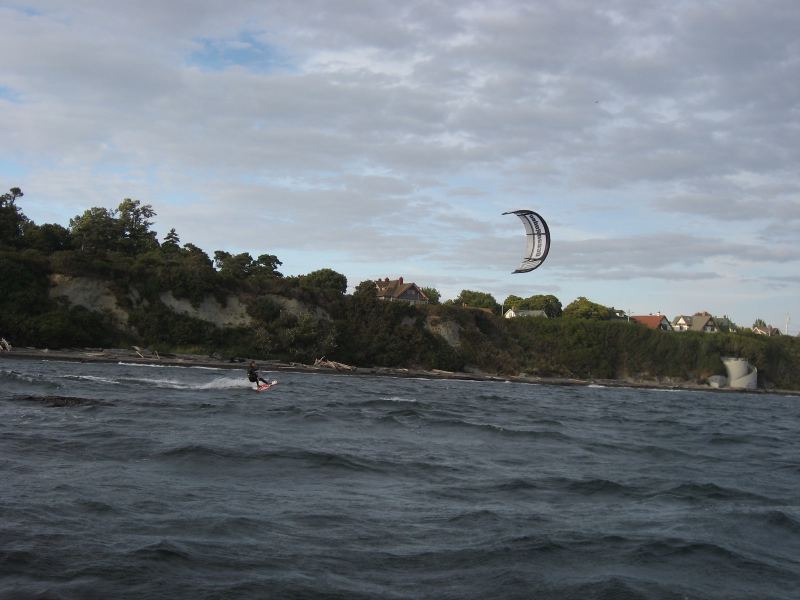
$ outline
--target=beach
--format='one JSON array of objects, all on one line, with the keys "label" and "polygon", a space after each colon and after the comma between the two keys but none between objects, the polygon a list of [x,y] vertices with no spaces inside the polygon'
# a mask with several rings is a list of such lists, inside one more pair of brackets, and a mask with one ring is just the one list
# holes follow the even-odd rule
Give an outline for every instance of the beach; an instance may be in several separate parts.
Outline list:
[{"label": "beach", "polygon": [[585,379],[562,377],[547,377],[524,375],[495,375],[473,370],[459,372],[385,367],[356,367],[323,360],[317,365],[240,357],[225,359],[219,356],[175,353],[163,354],[137,347],[104,349],[99,348],[44,349],[27,347],[15,348],[10,351],[0,352],[0,359],[13,359],[18,358],[93,363],[122,363],[204,367],[244,371],[251,360],[255,360],[260,370],[267,372],[305,372],[338,373],[356,376],[370,376],[481,381],[509,381],[519,383],[541,384],[565,386],[582,386],[593,385],[650,389],[674,389],[699,390],[729,393],[775,393],[800,396],[800,390],[755,389],[749,390],[722,387],[718,388],[692,381],[669,378],[660,380],[632,378],[620,379]]}]

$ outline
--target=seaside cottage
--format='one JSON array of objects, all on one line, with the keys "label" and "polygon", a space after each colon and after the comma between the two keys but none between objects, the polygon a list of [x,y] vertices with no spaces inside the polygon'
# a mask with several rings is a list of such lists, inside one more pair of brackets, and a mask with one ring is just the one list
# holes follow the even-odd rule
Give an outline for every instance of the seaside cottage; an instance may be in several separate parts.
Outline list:
[{"label": "seaside cottage", "polygon": [[720,330],[713,316],[706,312],[700,312],[691,316],[683,315],[678,316],[673,319],[672,324],[673,330],[678,332],[689,331],[697,331],[707,333],[715,333]]},{"label": "seaside cottage", "polygon": [[631,320],[646,326],[652,329],[657,329],[670,332],[674,331],[673,327],[665,316],[660,314],[650,315],[638,315],[629,317]]},{"label": "seaside cottage", "polygon": [[427,304],[429,300],[423,291],[414,283],[405,283],[402,276],[395,280],[389,280],[388,277],[384,279],[376,281],[376,293],[379,300],[392,302],[397,301],[407,302],[413,304]]},{"label": "seaside cottage", "polygon": [[753,333],[770,337],[774,336],[781,335],[781,330],[770,325],[764,326],[754,326],[752,329]]}]

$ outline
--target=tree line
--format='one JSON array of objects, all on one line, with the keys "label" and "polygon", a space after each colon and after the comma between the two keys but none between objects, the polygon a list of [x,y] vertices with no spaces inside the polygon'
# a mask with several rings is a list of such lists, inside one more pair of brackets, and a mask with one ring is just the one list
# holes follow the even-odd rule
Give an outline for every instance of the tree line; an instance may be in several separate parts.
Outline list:
[{"label": "tree line", "polygon": [[[452,370],[474,369],[493,374],[520,374],[584,378],[670,378],[703,380],[710,375],[725,372],[719,356],[742,356],[758,367],[762,384],[800,390],[800,343],[789,336],[774,338],[744,334],[665,333],[615,319],[616,311],[581,297],[564,307],[554,295],[508,296],[501,305],[489,294],[464,289],[457,298],[443,302],[437,290],[423,287],[432,304],[419,306],[377,300],[374,281],[361,281],[349,295],[347,277],[327,267],[299,276],[283,276],[279,257],[265,252],[255,257],[217,249],[211,257],[193,243],[183,243],[173,228],[160,241],[153,229],[154,207],[126,197],[115,209],[93,207],[70,219],[69,225],[37,224],[26,217],[18,204],[23,190],[15,188],[0,196],[0,333],[16,345],[43,347],[116,347],[134,344],[147,346],[160,352],[213,353],[222,358],[244,357],[306,362],[322,357],[354,365]],[[54,274],[103,280],[130,317],[124,328],[105,312],[72,305],[50,296],[51,278]],[[232,295],[244,303],[252,324],[227,328],[172,311],[161,298],[165,291],[198,306],[211,297],[224,304]],[[502,308],[543,311],[551,319],[501,319]],[[456,343],[433,332],[442,322],[458,332]],[[288,310],[288,302],[301,309]],[[464,306],[487,311],[464,310]]]}]

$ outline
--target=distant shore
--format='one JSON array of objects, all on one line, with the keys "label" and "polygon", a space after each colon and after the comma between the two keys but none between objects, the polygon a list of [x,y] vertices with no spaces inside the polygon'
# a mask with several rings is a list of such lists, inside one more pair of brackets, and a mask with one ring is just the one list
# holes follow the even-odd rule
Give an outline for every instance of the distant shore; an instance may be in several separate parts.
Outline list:
[{"label": "distant shore", "polygon": [[381,367],[351,367],[331,368],[300,363],[242,358],[226,360],[218,357],[187,354],[160,354],[142,349],[119,349],[77,348],[50,350],[24,347],[0,353],[0,359],[29,359],[79,362],[124,363],[151,365],[218,368],[244,371],[250,360],[255,360],[261,370],[271,372],[294,372],[340,374],[359,376],[375,376],[505,382],[506,381],[533,384],[569,386],[582,386],[595,385],[607,387],[616,387],[705,391],[732,393],[767,393],[800,396],[800,390],[767,390],[763,389],[749,390],[729,388],[716,388],[687,381],[678,381],[583,379],[518,375],[514,376],[501,376],[472,371],[468,372],[458,372]]}]

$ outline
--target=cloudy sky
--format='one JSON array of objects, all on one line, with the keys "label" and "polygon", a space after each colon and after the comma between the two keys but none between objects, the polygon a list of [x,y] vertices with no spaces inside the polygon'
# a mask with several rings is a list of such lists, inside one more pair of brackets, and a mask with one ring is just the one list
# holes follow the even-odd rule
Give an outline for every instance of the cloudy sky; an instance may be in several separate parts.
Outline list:
[{"label": "cloudy sky", "polygon": [[[500,302],[508,295],[556,294],[565,306],[579,296],[639,314],[661,311],[670,317],[705,310],[748,326],[758,317],[797,332],[800,321],[800,4],[795,0],[675,0],[445,1],[227,0],[50,1],[0,0],[0,186],[23,188],[20,206],[36,223],[67,221],[90,206],[116,207],[127,196],[154,206],[159,237],[175,226],[182,243],[192,242],[212,254],[217,249],[279,256],[284,274],[301,274],[328,267],[346,275],[351,288],[366,279],[400,276],[439,289],[445,300],[465,289],[489,292]],[[512,275],[524,251],[523,229],[516,217],[500,214],[520,207],[536,210],[549,222],[553,243],[546,264],[531,273]]]}]

